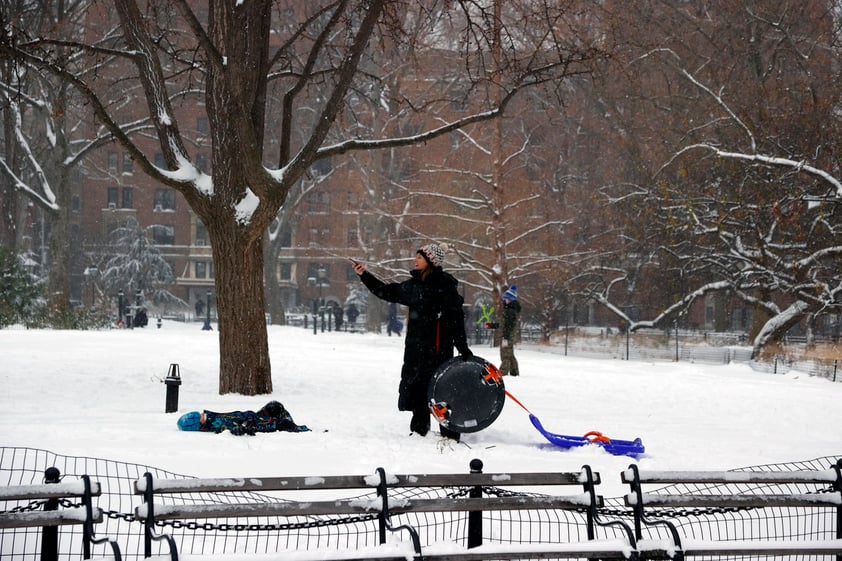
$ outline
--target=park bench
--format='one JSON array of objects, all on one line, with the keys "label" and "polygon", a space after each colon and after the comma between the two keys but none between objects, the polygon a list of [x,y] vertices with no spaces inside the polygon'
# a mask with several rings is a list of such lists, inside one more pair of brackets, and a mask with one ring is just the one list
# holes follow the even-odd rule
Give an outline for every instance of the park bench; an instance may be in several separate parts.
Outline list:
[{"label": "park bench", "polygon": [[[646,471],[633,464],[621,474],[622,481],[630,485],[630,492],[624,496],[625,504],[633,509],[635,538],[641,558],[682,560],[689,556],[786,556],[803,555],[835,557],[837,561],[842,560],[842,458],[828,469],[782,472],[760,471]],[[740,529],[733,529],[736,512],[770,508],[803,509],[816,514],[827,514],[831,521],[821,524],[819,530],[836,536],[825,539],[806,539],[780,535],[781,520],[764,528],[749,523]],[[724,514],[730,510],[730,516],[717,519],[710,536],[688,537],[679,530],[676,519],[680,517]],[[665,540],[645,537],[643,532],[646,527],[656,533],[659,526],[670,537]],[[645,492],[644,486],[671,486],[668,492]],[[767,512],[766,519],[774,518]]]},{"label": "park bench", "polygon": [[[82,525],[82,554],[84,559],[90,559],[92,546],[96,544],[108,544],[115,560],[121,561],[120,550],[116,542],[107,538],[95,538],[94,525],[103,521],[103,513],[100,508],[93,506],[93,498],[101,495],[99,482],[92,482],[88,475],[82,475],[78,480],[70,482],[60,482],[60,471],[55,468],[48,468],[45,472],[45,484],[10,486],[0,487],[0,500],[5,503],[16,502],[25,504],[11,507],[0,512],[0,530],[41,527],[41,561],[50,561],[58,559],[58,527],[68,525]],[[69,499],[80,499],[77,504]]]},{"label": "park bench", "polygon": [[[482,474],[482,461],[472,460],[470,473],[393,475],[379,467],[373,475],[196,479],[154,479],[149,472],[135,482],[135,494],[144,496],[144,503],[135,509],[135,517],[145,523],[144,555],[151,558],[153,541],[166,541],[172,560],[178,559],[179,554],[173,537],[158,533],[155,525],[175,521],[210,519],[236,519],[237,523],[225,526],[257,529],[247,521],[262,517],[318,517],[324,515],[366,515],[377,524],[379,543],[370,547],[323,550],[282,550],[270,558],[280,560],[292,555],[296,560],[325,559],[349,561],[359,559],[384,561],[391,560],[464,561],[520,559],[581,558],[626,559],[635,557],[633,532],[630,527],[619,521],[603,521],[597,516],[604,499],[595,492],[601,478],[586,465],[579,472]],[[561,543],[558,539],[548,543],[509,544],[484,543],[482,513],[544,509],[576,510],[582,514],[587,523],[587,537],[574,543]],[[409,523],[395,524],[393,520],[409,513],[467,513],[467,544],[430,542]],[[236,504],[199,502],[190,498],[197,493],[223,493],[233,491],[307,493],[303,500],[272,500]],[[573,494],[547,494],[488,491],[506,488],[577,486],[583,491]],[[461,489],[446,496],[411,498],[393,496],[401,488]],[[595,538],[599,526],[614,526],[613,534],[602,539]],[[387,536],[394,531],[409,536],[409,540],[387,543]],[[361,497],[340,498],[350,492],[367,493]]]}]

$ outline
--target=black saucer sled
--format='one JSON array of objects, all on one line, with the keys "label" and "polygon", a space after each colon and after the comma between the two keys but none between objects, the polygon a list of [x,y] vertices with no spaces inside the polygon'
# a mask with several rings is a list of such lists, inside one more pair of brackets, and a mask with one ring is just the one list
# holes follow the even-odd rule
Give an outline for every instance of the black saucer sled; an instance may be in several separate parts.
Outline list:
[{"label": "black saucer sled", "polygon": [[462,433],[477,432],[491,425],[501,412],[506,396],[501,372],[496,366],[477,356],[464,360],[460,357],[455,357],[442,364],[434,374],[428,387],[428,402],[431,412],[441,425],[451,430]]}]

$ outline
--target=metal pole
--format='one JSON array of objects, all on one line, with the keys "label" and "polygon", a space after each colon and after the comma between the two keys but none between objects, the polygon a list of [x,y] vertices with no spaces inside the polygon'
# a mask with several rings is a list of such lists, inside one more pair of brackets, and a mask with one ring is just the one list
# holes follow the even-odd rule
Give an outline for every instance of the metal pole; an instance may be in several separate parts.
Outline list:
[{"label": "metal pole", "polygon": [[[468,548],[473,548],[481,546],[483,541],[482,530],[482,511],[471,511],[468,515]],[[470,473],[482,473],[483,463],[480,459],[473,459],[470,463]],[[480,498],[482,495],[482,487],[477,485],[472,487],[469,492],[469,498]]]},{"label": "metal pole", "polygon": [[568,351],[569,329],[569,315],[566,311],[565,314],[565,339],[564,352],[564,356],[568,356]]},{"label": "metal pole", "polygon": [[[58,526],[45,526],[42,530],[41,555],[41,561],[57,561],[58,555]],[[45,484],[57,484],[60,480],[60,471],[54,467],[50,467],[45,470]],[[49,499],[45,502],[44,511],[54,511],[58,509],[59,503],[58,499]]]},{"label": "metal pole", "polygon": [[626,361],[630,360],[630,326],[626,326]]},{"label": "metal pole", "polygon": [[324,333],[325,331],[325,322],[324,305],[324,301],[322,295],[322,281],[320,277],[319,282],[319,314],[321,326],[321,332]]},{"label": "metal pole", "polygon": [[675,361],[678,362],[679,360],[679,344],[678,335],[679,337],[678,328],[678,319],[676,319],[675,324]]}]

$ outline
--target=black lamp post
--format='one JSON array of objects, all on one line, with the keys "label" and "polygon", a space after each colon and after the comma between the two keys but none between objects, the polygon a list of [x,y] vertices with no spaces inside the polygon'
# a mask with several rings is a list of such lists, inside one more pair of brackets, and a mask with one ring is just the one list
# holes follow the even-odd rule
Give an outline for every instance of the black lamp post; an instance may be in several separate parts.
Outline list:
[{"label": "black lamp post", "polygon": [[207,289],[206,296],[206,316],[204,324],[202,328],[203,331],[208,331],[212,329],[210,322],[210,317],[211,295],[211,291]]},{"label": "black lamp post", "polygon": [[[316,299],[312,299],[312,310],[313,330],[313,334],[316,335],[317,333],[317,317],[318,303]],[[307,282],[308,286],[314,286],[318,280],[315,277],[308,277]]]},{"label": "black lamp post", "polygon": [[122,289],[118,291],[118,324],[123,320],[124,306],[124,293]]},{"label": "black lamp post", "polygon": [[324,333],[325,331],[325,309],[324,302],[322,294],[322,289],[326,275],[326,269],[320,266],[318,270],[318,276],[319,300],[319,309],[321,325],[321,332]]}]

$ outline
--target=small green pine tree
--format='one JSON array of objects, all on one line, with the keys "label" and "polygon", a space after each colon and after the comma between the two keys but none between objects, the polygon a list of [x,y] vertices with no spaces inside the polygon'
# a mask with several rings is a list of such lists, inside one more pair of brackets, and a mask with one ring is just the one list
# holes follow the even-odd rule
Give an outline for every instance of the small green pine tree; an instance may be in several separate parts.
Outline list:
[{"label": "small green pine tree", "polygon": [[36,304],[39,294],[38,290],[29,275],[21,268],[15,255],[0,246],[0,328],[25,320]]}]

